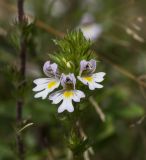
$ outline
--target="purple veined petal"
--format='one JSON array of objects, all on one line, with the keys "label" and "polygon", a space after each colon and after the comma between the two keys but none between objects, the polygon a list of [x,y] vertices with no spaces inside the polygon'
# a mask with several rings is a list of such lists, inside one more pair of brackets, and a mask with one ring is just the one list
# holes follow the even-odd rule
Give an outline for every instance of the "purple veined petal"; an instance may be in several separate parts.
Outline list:
[{"label": "purple veined petal", "polygon": [[90,62],[90,66],[92,71],[91,70],[92,74],[96,69],[96,60],[92,59],[88,62]]},{"label": "purple veined petal", "polygon": [[72,80],[72,82],[75,90],[76,80],[76,79],[73,73],[69,74],[69,75]]},{"label": "purple veined petal", "polygon": [[49,96],[49,100],[52,100],[53,101],[52,104],[58,104],[63,98],[63,90],[58,90],[60,91],[57,91],[53,93]]},{"label": "purple veined petal", "polygon": [[50,93],[49,100],[54,100],[59,96],[63,94],[64,90],[61,90],[54,92],[51,94]]},{"label": "purple veined petal", "polygon": [[55,75],[57,73],[58,65],[56,63],[52,63],[54,64],[51,64],[51,68]]},{"label": "purple veined petal", "polygon": [[66,76],[63,72],[60,79],[60,81],[62,86],[65,87]]},{"label": "purple veined petal", "polygon": [[47,61],[44,63],[43,70],[46,76],[47,75],[48,77],[48,72],[49,72],[51,68],[50,67],[50,61]]},{"label": "purple veined petal", "polygon": [[56,76],[58,67],[56,63],[51,64],[50,61],[48,61],[44,63],[43,70],[46,76],[50,77],[55,76]]},{"label": "purple veined petal", "polygon": [[75,89],[76,79],[73,73],[68,73],[70,74],[66,75],[63,73],[62,73],[61,78],[60,82],[61,80],[61,84],[65,89],[67,86],[68,85],[73,85],[73,89]]},{"label": "purple veined petal", "polygon": [[87,68],[85,68],[88,63],[86,60],[82,60],[80,63],[80,75],[85,69]]},{"label": "purple veined petal", "polygon": [[96,60],[92,59],[90,61],[82,60],[80,63],[80,75],[81,75],[83,71],[87,71],[88,74],[90,74],[94,72],[96,68]]}]

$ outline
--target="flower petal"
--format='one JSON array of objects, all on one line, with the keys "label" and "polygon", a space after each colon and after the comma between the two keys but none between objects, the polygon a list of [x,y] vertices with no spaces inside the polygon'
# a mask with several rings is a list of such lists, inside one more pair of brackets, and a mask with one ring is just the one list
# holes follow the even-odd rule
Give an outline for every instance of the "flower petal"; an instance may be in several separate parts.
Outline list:
[{"label": "flower petal", "polygon": [[47,83],[43,84],[40,84],[33,88],[33,91],[40,91],[46,88],[47,88],[48,83],[47,85]]},{"label": "flower petal", "polygon": [[78,80],[80,80],[83,84],[87,85],[89,83],[80,76],[77,76]]},{"label": "flower petal", "polygon": [[53,80],[48,82],[50,83],[38,84],[34,89],[33,87],[33,91],[40,91],[42,92],[38,92],[36,95],[35,93],[35,96],[33,97],[38,98],[42,97],[42,99],[45,99],[49,93],[53,91],[55,89],[59,87],[60,83],[59,81],[52,79]]},{"label": "flower petal", "polygon": [[103,85],[96,83],[94,83],[94,87],[97,88],[103,88]]},{"label": "flower petal", "polygon": [[40,84],[47,83],[50,81],[50,78],[40,78],[36,79],[33,81],[36,85]]},{"label": "flower petal", "polygon": [[95,88],[95,83],[93,82],[92,82],[88,83],[88,85],[90,90],[94,90]]},{"label": "flower petal", "polygon": [[96,73],[94,74],[89,76],[85,76],[83,77],[79,76],[77,77],[83,84],[88,85],[90,90],[94,90],[96,88],[103,88],[103,85],[96,83],[97,82],[102,82],[104,80],[103,76],[104,78],[105,74],[104,72],[98,72],[100,73]]},{"label": "flower petal", "polygon": [[85,70],[85,66],[86,66],[88,62],[85,60],[81,60],[80,65],[80,74]]},{"label": "flower petal", "polygon": [[54,93],[52,93],[49,97],[49,99],[53,101],[52,103],[54,104],[58,104],[63,98],[63,94],[62,96],[63,91],[61,90],[59,91],[58,91]]},{"label": "flower petal", "polygon": [[49,93],[53,91],[55,89],[59,87],[60,83],[60,81],[53,81],[55,80],[51,81],[50,82],[47,87],[48,87]]},{"label": "flower petal", "polygon": [[76,79],[73,73],[68,73],[70,74],[66,75],[63,73],[62,73],[61,78],[60,82],[61,80],[61,84],[63,87],[64,88],[68,87],[67,86],[72,84],[73,85],[73,89],[75,89]]},{"label": "flower petal", "polygon": [[92,67],[91,72],[93,73],[96,69],[96,60],[92,59],[89,61]]},{"label": "flower petal", "polygon": [[103,85],[99,84],[95,82],[90,82],[89,84],[88,82],[89,88],[90,90],[94,90],[96,88],[103,88]]},{"label": "flower petal", "polygon": [[56,63],[51,64],[50,61],[47,61],[44,63],[43,70],[46,76],[51,77],[56,75],[58,66],[57,65]]},{"label": "flower petal", "polygon": [[56,63],[52,63],[54,64],[51,64],[51,67],[54,73],[54,75],[57,71],[58,65]]},{"label": "flower petal", "polygon": [[84,92],[83,92],[79,90],[75,90],[74,92],[74,96],[71,98],[76,102],[80,102],[80,99],[85,97],[85,96]]},{"label": "flower petal", "polygon": [[70,99],[64,99],[61,105],[60,105],[58,109],[58,113],[61,113],[66,110],[69,112],[73,112],[74,110],[74,108],[72,104],[72,100]]},{"label": "flower petal", "polygon": [[84,92],[80,91],[81,90],[76,90],[76,94],[81,98],[84,98],[85,96]]},{"label": "flower petal", "polygon": [[95,82],[101,82],[105,79],[102,77],[104,77],[106,73],[102,72],[99,72],[92,75],[92,76]]},{"label": "flower petal", "polygon": [[80,63],[80,74],[78,75],[81,75],[83,71],[88,71],[89,73],[93,73],[95,71],[96,67],[96,60],[92,59],[90,61],[82,60]]},{"label": "flower petal", "polygon": [[37,93],[38,94],[35,94],[34,98],[38,98],[42,97],[42,99],[45,99],[47,96],[49,92],[48,89],[46,89],[42,91]]}]

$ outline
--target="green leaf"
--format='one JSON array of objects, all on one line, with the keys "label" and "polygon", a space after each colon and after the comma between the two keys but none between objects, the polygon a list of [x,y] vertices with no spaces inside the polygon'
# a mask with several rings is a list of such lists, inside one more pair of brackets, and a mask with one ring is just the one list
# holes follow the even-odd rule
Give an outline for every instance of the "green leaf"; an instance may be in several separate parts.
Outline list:
[{"label": "green leaf", "polygon": [[121,108],[121,112],[120,110],[118,114],[123,117],[126,118],[136,118],[144,115],[145,111],[144,112],[144,108],[141,108],[143,107],[137,104],[132,104],[131,106],[125,107],[122,109]]},{"label": "green leaf", "polygon": [[111,136],[111,134],[112,136],[115,131],[115,127],[113,123],[113,119],[112,116],[108,115],[106,115],[106,120],[101,129],[101,132],[98,134],[97,139],[99,141],[101,141]]}]

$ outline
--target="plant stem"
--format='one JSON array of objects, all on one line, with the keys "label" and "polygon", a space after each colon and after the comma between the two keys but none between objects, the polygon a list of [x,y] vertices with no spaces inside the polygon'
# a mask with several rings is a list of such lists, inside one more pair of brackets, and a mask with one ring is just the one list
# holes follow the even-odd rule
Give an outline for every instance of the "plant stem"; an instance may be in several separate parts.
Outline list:
[{"label": "plant stem", "polygon": [[[20,59],[21,63],[20,66],[20,72],[22,80],[25,80],[25,73],[26,59],[26,41],[24,35],[23,37],[23,33],[20,38]],[[23,3],[24,5],[24,0],[18,0],[18,5],[17,3],[18,11],[18,19],[20,24],[23,24],[21,23],[25,22],[24,14]]]},{"label": "plant stem", "polygon": [[[22,84],[18,87],[18,91],[20,89],[22,89],[20,88],[24,86],[24,83],[21,82],[25,82],[25,75],[26,59],[26,41],[24,36],[21,30],[20,45],[20,53],[19,51],[20,58],[19,56],[20,62],[20,84]],[[19,98],[18,98],[16,106],[16,118],[18,127],[22,127],[23,115],[23,98],[21,97]],[[17,142],[18,152],[19,160],[24,160],[24,147],[23,140],[21,134],[17,134]],[[17,1],[18,15],[18,21],[20,25],[23,24],[24,20],[24,13],[23,6],[24,0],[19,0]]]},{"label": "plant stem", "polygon": [[[75,123],[75,125],[74,132],[77,137],[78,137],[79,141],[83,138],[82,137],[80,133],[80,128],[79,127],[81,126],[78,125],[79,121],[77,120]],[[83,155],[83,153],[82,152],[77,154],[78,153],[76,153],[72,151],[73,153],[73,160],[84,160]]]},{"label": "plant stem", "polygon": [[[23,141],[21,135],[22,134],[17,134],[17,148],[18,152],[19,160],[24,160],[24,146]],[[17,124],[20,128],[22,124],[22,110],[23,104],[22,100],[18,99],[17,102],[16,110],[17,114],[16,112],[17,116],[16,114],[17,118],[16,116],[17,120]]]},{"label": "plant stem", "polygon": [[80,132],[80,128],[79,121],[80,114],[78,106],[75,106],[75,110],[73,114],[72,114],[70,118],[71,122],[71,133],[69,139],[71,139],[71,147],[70,149],[72,150],[73,160],[84,160],[83,155],[83,150],[81,151],[78,150],[79,148],[82,149],[79,147],[82,142],[83,138]]},{"label": "plant stem", "polygon": [[73,160],[84,160],[83,156],[73,156]]}]

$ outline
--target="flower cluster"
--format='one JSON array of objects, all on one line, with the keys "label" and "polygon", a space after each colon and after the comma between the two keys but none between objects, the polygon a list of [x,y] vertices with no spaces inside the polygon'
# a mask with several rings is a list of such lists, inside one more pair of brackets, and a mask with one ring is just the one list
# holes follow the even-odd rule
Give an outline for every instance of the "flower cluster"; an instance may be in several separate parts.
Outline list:
[{"label": "flower cluster", "polygon": [[[64,88],[62,89],[51,94],[50,93],[49,99],[52,100],[52,103],[55,104],[62,102],[58,109],[58,113],[61,113],[66,110],[69,112],[73,112],[74,111],[74,107],[73,106],[72,101],[76,102],[80,102],[80,98],[85,98],[85,96],[84,92],[76,89],[76,79],[74,74],[73,73],[69,73],[68,75],[63,74],[65,73],[60,74],[58,69],[58,65],[55,63],[51,64],[50,61],[46,61],[43,67],[43,70],[45,74],[48,78],[40,78],[33,81],[36,85],[36,86],[37,87],[33,88],[33,91],[37,92],[34,97],[36,98],[40,98],[41,97],[43,99],[47,98],[48,94],[55,90],[57,88],[61,85]],[[80,63],[80,71],[78,76],[77,77],[78,80],[89,87],[90,90],[94,90],[96,88],[101,88],[104,86],[98,83],[104,80],[105,73],[103,72],[94,73],[96,69],[96,61],[92,59],[90,61],[82,60]]]}]

